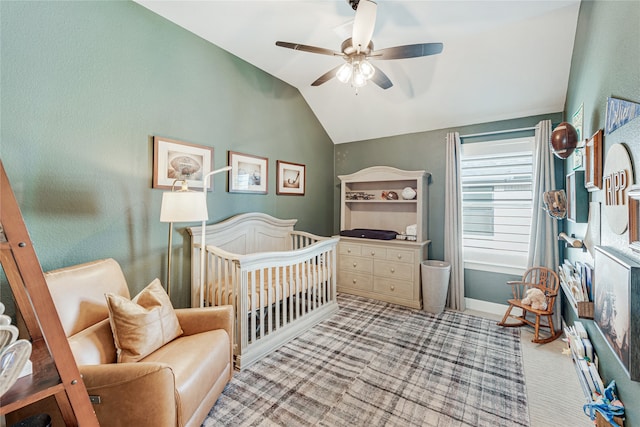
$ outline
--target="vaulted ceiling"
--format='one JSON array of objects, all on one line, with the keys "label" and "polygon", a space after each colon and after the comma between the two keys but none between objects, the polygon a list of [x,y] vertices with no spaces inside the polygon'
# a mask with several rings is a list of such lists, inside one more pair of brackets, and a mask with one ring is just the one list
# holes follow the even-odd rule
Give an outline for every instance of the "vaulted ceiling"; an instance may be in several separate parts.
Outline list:
[{"label": "vaulted ceiling", "polygon": [[316,88],[310,85],[320,76],[343,62],[343,58],[286,49],[275,45],[278,40],[315,46],[338,51],[343,41],[350,37],[355,13],[346,0],[274,1],[241,1],[135,0],[145,7],[298,89],[335,144],[562,111],[564,107],[580,0],[488,1],[483,0],[415,1],[378,0],[376,24],[372,39],[375,49],[418,43],[442,42],[445,50],[439,55],[407,59],[378,61],[374,63],[392,80],[393,86],[385,90],[371,83],[357,91],[334,78]]}]

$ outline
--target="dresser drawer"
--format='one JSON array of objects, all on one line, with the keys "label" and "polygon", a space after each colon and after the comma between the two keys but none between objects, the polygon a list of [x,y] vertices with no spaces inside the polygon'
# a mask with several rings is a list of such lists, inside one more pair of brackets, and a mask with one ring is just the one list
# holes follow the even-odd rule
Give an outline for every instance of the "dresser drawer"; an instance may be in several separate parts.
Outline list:
[{"label": "dresser drawer", "polygon": [[362,249],[361,254],[364,257],[368,257],[376,259],[386,259],[387,249],[383,247],[366,245],[362,245]]},{"label": "dresser drawer", "polygon": [[361,250],[362,246],[358,244],[357,244],[346,243],[340,242],[338,246],[339,254],[344,255],[354,255],[358,256],[361,255]]},{"label": "dresser drawer", "polygon": [[409,250],[390,248],[392,249],[387,249],[386,258],[391,261],[394,261],[406,263],[414,263],[414,257],[415,251]]},{"label": "dresser drawer", "polygon": [[373,281],[371,275],[361,274],[355,272],[343,271],[338,272],[338,290],[345,289],[353,289],[371,291],[373,288]]},{"label": "dresser drawer", "polygon": [[405,299],[414,299],[414,283],[410,281],[405,281],[389,279],[375,278],[374,281],[374,292],[379,292],[379,293]]},{"label": "dresser drawer", "polygon": [[412,281],[413,279],[414,266],[412,264],[408,264],[386,261],[376,261],[374,268],[374,275],[393,279],[404,280],[408,280]]},{"label": "dresser drawer", "polygon": [[369,258],[349,256],[341,256],[339,259],[339,270],[344,271],[357,272],[362,273],[366,273],[371,274],[373,271],[373,260]]}]

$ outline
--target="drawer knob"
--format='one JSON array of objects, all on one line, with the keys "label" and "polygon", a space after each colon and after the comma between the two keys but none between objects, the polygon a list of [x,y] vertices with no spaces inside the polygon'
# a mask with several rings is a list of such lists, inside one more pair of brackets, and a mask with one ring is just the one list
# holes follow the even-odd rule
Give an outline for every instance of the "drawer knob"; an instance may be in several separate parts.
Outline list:
[{"label": "drawer knob", "polygon": [[393,285],[391,285],[390,288],[391,291],[394,291],[395,290],[395,286]]},{"label": "drawer knob", "polygon": [[355,268],[357,267],[357,263],[355,261],[353,264],[354,269]]},{"label": "drawer knob", "polygon": [[355,279],[353,279],[352,282],[354,284],[356,284],[357,280]]},{"label": "drawer knob", "polygon": [[402,255],[400,254],[398,254],[397,257],[398,259],[402,259]]},{"label": "drawer knob", "polygon": [[353,251],[349,248],[348,250],[347,248],[347,252],[350,253]]},{"label": "drawer knob", "polygon": [[395,268],[392,268],[390,269],[391,273],[395,273]]},{"label": "drawer knob", "polygon": [[375,251],[371,251],[371,256],[375,256]]}]

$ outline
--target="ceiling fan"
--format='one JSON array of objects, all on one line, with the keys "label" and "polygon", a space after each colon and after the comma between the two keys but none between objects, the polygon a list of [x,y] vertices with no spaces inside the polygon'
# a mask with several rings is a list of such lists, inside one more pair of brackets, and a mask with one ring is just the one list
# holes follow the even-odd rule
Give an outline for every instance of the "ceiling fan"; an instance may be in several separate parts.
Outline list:
[{"label": "ceiling fan", "polygon": [[394,86],[389,78],[377,67],[369,62],[369,60],[388,60],[420,57],[438,54],[443,51],[443,43],[425,43],[397,46],[375,51],[371,39],[375,25],[377,4],[369,0],[346,0],[356,10],[353,27],[352,37],[342,43],[340,52],[318,47],[281,41],[276,41],[276,46],[313,53],[334,56],[341,56],[347,62],[332,69],[321,76],[310,85],[318,86],[335,77],[343,83],[350,83],[356,89],[365,85],[369,79],[384,90]]}]

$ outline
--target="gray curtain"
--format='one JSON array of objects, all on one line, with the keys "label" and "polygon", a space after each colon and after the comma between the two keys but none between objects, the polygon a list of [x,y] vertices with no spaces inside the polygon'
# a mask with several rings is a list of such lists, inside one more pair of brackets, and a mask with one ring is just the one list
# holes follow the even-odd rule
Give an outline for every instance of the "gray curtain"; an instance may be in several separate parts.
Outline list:
[{"label": "gray curtain", "polygon": [[[531,233],[529,243],[528,266],[543,266],[556,271],[559,263],[558,234],[558,228],[557,221],[547,214],[543,209],[543,192],[556,189],[554,164],[554,156],[549,146],[552,129],[551,120],[544,120],[536,125],[533,167],[533,205]],[[553,321],[557,330],[561,324],[561,298],[557,298],[555,303]]]},{"label": "gray curtain", "polygon": [[533,205],[531,233],[529,243],[528,266],[543,266],[555,270],[558,265],[558,258],[559,254],[557,237],[558,233],[557,221],[548,215],[543,209],[543,192],[556,189],[554,165],[554,158],[549,145],[552,130],[551,120],[544,120],[536,125],[533,167]]},{"label": "gray curtain", "polygon": [[461,148],[459,132],[451,132],[446,135],[445,206],[444,243],[444,261],[449,262],[451,266],[451,272],[450,283],[447,300],[447,308],[461,311],[465,310],[464,287],[464,267],[462,237],[462,212],[460,174],[461,166],[460,162]]}]

